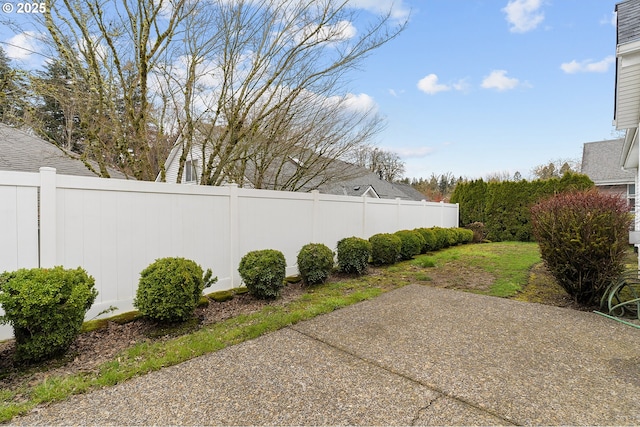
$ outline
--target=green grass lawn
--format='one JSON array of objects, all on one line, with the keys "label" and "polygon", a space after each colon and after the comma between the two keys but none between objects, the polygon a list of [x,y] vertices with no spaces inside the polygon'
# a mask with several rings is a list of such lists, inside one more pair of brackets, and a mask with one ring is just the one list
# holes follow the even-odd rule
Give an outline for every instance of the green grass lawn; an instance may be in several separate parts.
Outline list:
[{"label": "green grass lawn", "polygon": [[479,268],[493,275],[495,279],[488,292],[481,292],[489,295],[501,297],[511,297],[520,292],[527,281],[531,267],[542,260],[536,243],[511,242],[503,242],[489,244],[459,246],[438,252],[428,257],[438,266],[448,264],[453,264],[461,268],[468,266]]},{"label": "green grass lawn", "polygon": [[38,404],[62,400],[72,395],[111,385],[230,346],[343,307],[375,297],[385,292],[413,283],[427,285],[431,283],[430,276],[439,269],[447,268],[460,271],[466,268],[478,269],[490,274],[493,280],[485,294],[503,297],[513,297],[527,282],[530,269],[540,261],[538,246],[533,243],[507,242],[459,246],[420,256],[413,260],[378,269],[372,274],[335,281],[311,288],[296,300],[282,306],[269,306],[253,314],[241,315],[200,329],[188,334],[169,339],[151,341],[135,344],[98,368],[94,372],[68,375],[61,374],[49,376],[45,381],[35,384],[29,381],[30,369],[23,372],[24,381],[19,390],[0,390],[0,422],[7,421],[17,415],[28,411]]}]

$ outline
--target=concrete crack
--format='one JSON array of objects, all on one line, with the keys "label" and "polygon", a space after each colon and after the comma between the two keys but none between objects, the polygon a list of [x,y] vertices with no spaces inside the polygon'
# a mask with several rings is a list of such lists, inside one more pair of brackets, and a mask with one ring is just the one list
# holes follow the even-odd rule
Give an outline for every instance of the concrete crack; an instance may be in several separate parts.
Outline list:
[{"label": "concrete crack", "polygon": [[413,426],[417,425],[417,424],[420,419],[422,414],[428,410],[429,410],[432,405],[437,401],[443,398],[444,397],[441,393],[440,395],[430,401],[425,407],[419,408],[418,409],[415,416],[412,420],[411,424],[409,424]]},{"label": "concrete crack", "polygon": [[497,412],[479,406],[474,402],[468,400],[439,388],[433,384],[429,384],[414,378],[400,371],[395,370],[376,361],[362,356],[345,347],[336,345],[298,328],[294,324],[288,328],[312,340],[323,344],[336,350],[383,370],[426,388],[438,394],[428,405],[418,410],[416,416],[412,421],[412,425],[418,421],[421,414],[432,406],[439,400],[443,399],[450,399],[464,405],[474,408],[480,412],[490,415],[505,422],[505,425],[522,425],[522,423],[512,420]]}]

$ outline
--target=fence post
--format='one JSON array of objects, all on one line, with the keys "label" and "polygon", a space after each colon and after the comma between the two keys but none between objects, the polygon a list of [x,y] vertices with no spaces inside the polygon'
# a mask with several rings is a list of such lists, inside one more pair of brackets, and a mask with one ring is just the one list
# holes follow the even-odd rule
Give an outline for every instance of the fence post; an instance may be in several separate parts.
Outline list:
[{"label": "fence post", "polygon": [[440,203],[440,227],[444,227],[444,216],[445,210],[444,201],[441,200],[439,203]]},{"label": "fence post", "polygon": [[49,167],[40,167],[40,204],[39,221],[40,225],[39,242],[39,257],[40,255],[39,266],[42,268],[54,267],[57,261],[56,250],[57,242],[56,223],[57,225],[56,213],[57,209],[56,204],[56,169]]},{"label": "fence post", "polygon": [[239,287],[240,283],[237,279],[236,274],[240,260],[239,247],[239,220],[238,197],[238,184],[225,184],[228,188],[229,192],[229,244],[230,264],[231,288]]},{"label": "fence post", "polygon": [[317,190],[312,190],[311,193],[313,198],[312,200],[313,204],[312,209],[312,242],[316,243],[320,242],[321,229],[320,210],[320,205],[319,196],[320,192]]},{"label": "fence post", "polygon": [[367,208],[368,202],[368,198],[365,194],[362,197],[362,225],[361,238],[366,238],[370,236],[367,236],[367,226],[368,206]]}]

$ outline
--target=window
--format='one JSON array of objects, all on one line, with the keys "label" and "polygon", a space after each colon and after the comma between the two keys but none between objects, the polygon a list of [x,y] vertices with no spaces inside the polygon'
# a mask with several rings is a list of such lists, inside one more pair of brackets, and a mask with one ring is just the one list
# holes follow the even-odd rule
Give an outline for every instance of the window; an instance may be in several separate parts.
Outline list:
[{"label": "window", "polygon": [[197,177],[197,160],[187,160],[185,164],[184,181],[185,182],[195,182]]}]

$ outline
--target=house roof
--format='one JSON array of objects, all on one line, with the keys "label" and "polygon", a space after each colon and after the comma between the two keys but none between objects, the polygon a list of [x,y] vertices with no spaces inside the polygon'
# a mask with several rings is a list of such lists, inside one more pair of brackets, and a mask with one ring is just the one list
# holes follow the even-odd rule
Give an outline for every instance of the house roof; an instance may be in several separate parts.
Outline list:
[{"label": "house roof", "polygon": [[[424,195],[409,185],[389,182],[379,178],[378,174],[374,173],[369,170],[341,160],[334,159],[318,176],[311,178],[301,186],[298,191],[306,192],[316,189],[320,192],[325,194],[357,196],[369,195],[373,197],[389,199],[399,198],[405,200],[421,201],[427,199]],[[278,179],[284,181],[290,177],[294,179],[299,167],[305,167],[304,163],[297,159],[289,157],[288,162],[275,162],[276,167],[263,171],[261,188],[272,189],[276,187],[273,183],[275,174],[278,174]],[[180,146],[176,146],[172,150],[165,164],[167,175],[177,166],[173,163],[178,162]],[[255,181],[256,165],[251,161],[247,161],[245,176],[245,185],[252,186]],[[326,178],[331,177],[343,177],[338,180]],[[160,175],[156,180],[160,181]]]},{"label": "house roof", "polygon": [[413,200],[417,201],[426,200],[426,196],[419,192],[409,185],[390,182],[382,179],[375,173],[367,171],[357,166],[352,165],[353,168],[362,170],[361,174],[355,178],[343,180],[326,186],[320,186],[318,189],[321,193],[339,195],[362,196],[371,188],[379,198],[386,199],[392,199]]},{"label": "house roof", "polygon": [[[310,191],[316,188],[320,193],[337,195],[360,196],[373,193],[376,197],[384,199],[394,199],[413,200],[420,201],[426,199],[424,195],[408,185],[392,183],[380,178],[378,174],[367,169],[335,158],[320,175],[328,174],[335,177],[343,177],[338,180],[327,180],[322,177],[312,179],[298,191]],[[283,165],[279,173],[283,176],[294,176],[298,167],[304,167],[295,158]],[[253,181],[249,171],[248,181]],[[248,164],[248,171],[252,170],[252,165]],[[267,181],[265,188],[270,188]]]},{"label": "house roof", "polygon": [[617,44],[623,44],[632,42],[636,40],[640,39],[640,0],[628,0],[616,4],[615,9],[617,13]]},{"label": "house roof", "polygon": [[614,185],[635,183],[635,173],[622,169],[620,162],[620,158],[624,143],[624,139],[616,139],[585,143],[583,148],[583,152],[581,172],[586,175],[597,185]]},{"label": "house roof", "polygon": [[[0,123],[0,170],[28,172],[38,172],[41,167],[54,167],[59,174],[95,177],[100,175],[90,169],[87,163],[97,171],[98,165],[91,162],[86,163],[76,155],[63,150],[53,144],[19,129],[13,128],[5,124]],[[124,179],[128,178],[124,174],[112,168],[107,168],[111,177]]]}]

